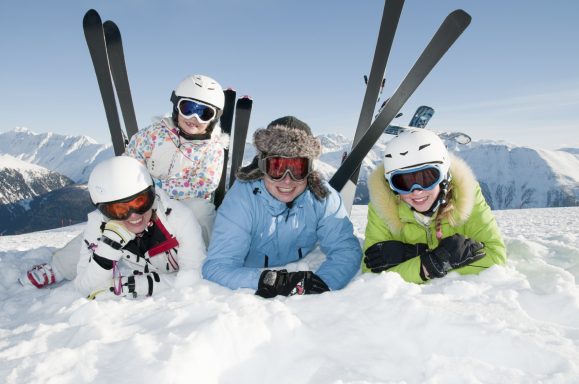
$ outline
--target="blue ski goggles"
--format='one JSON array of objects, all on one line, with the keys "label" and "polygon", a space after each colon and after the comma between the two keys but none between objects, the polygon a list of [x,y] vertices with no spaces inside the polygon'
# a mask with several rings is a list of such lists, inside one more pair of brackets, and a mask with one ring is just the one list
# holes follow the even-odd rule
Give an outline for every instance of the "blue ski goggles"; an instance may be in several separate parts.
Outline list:
[{"label": "blue ski goggles", "polygon": [[180,115],[188,120],[194,116],[202,123],[209,123],[213,119],[214,119],[217,113],[216,109],[212,106],[208,105],[192,99],[183,98],[178,101],[177,105],[177,109]]},{"label": "blue ski goggles", "polygon": [[442,172],[438,164],[428,164],[407,169],[396,170],[385,175],[386,178],[392,190],[399,194],[409,194],[418,189],[428,191],[434,189],[438,184],[444,180],[445,176]]}]

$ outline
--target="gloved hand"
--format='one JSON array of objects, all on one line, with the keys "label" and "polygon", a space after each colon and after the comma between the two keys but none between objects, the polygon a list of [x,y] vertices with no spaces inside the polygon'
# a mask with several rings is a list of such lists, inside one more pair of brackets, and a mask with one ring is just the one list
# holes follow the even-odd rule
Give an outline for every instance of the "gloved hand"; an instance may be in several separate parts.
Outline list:
[{"label": "gloved hand", "polygon": [[124,276],[120,277],[120,281],[114,281],[113,283],[115,286],[111,288],[115,294],[130,298],[152,296],[156,285],[161,281],[158,272],[153,272],[145,273],[135,272],[135,274],[130,276]]},{"label": "gloved hand", "polygon": [[[122,248],[130,241],[135,238],[135,234],[131,232],[118,221],[108,221],[104,227],[102,236],[98,239],[94,253],[97,257],[93,257],[97,263],[106,269],[112,268],[112,263],[107,262],[107,260],[113,261],[117,261],[123,256]],[[106,260],[102,260],[103,257]]]},{"label": "gloved hand", "polygon": [[[421,264],[422,262],[421,275],[424,280],[436,277],[442,277],[446,275],[448,271],[471,264],[485,256],[483,248],[485,246],[481,243],[465,237],[459,234],[442,239],[438,247],[421,255]],[[427,274],[422,273],[424,268]]]},{"label": "gloved hand", "polygon": [[374,273],[380,273],[405,261],[418,256],[428,250],[428,245],[423,243],[413,244],[407,244],[399,241],[391,240],[375,243],[365,251],[364,264]]},{"label": "gloved hand", "polygon": [[127,229],[121,222],[112,220],[105,224],[103,232],[103,236],[119,244],[123,247],[130,241],[134,239],[136,235],[132,232]]},{"label": "gloved hand", "polygon": [[264,270],[261,274],[259,279],[258,288],[255,294],[265,298],[271,298],[277,295],[290,296],[308,294],[319,294],[330,290],[323,280],[310,271],[287,272],[287,270]]}]

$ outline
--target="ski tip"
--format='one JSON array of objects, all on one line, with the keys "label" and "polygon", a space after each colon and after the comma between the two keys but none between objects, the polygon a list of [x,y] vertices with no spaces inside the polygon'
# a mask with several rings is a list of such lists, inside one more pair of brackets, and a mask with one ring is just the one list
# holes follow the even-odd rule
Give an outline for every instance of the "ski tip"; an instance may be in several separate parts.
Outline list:
[{"label": "ski tip", "polygon": [[245,96],[241,96],[240,99],[248,99],[252,101],[253,99],[248,95],[243,95]]},{"label": "ski tip", "polygon": [[452,19],[457,23],[463,28],[466,28],[470,23],[472,19],[472,17],[465,11],[461,9],[457,9],[449,14],[448,17]]},{"label": "ski tip", "polygon": [[112,20],[108,20],[103,23],[103,28],[104,26],[105,30],[114,30],[120,32],[119,28],[118,27],[115,22],[111,21]]},{"label": "ski tip", "polygon": [[234,93],[236,92],[235,88],[229,87],[225,89],[224,92],[228,92],[229,93],[234,92]]},{"label": "ski tip", "polygon": [[83,18],[83,25],[85,25],[88,23],[96,22],[101,23],[101,19],[99,14],[96,10],[92,9],[89,9],[85,14]]}]

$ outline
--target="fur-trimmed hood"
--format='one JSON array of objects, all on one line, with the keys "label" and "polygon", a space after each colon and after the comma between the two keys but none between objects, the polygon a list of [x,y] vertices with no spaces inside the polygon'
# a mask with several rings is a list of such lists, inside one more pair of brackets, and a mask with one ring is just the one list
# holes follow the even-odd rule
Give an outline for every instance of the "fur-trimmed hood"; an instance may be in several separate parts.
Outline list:
[{"label": "fur-trimmed hood", "polygon": [[[452,177],[449,192],[450,198],[447,204],[442,210],[437,213],[437,220],[442,220],[446,219],[452,226],[460,225],[467,221],[474,207],[477,182],[473,172],[467,164],[461,159],[455,156],[450,155],[451,164],[450,171]],[[404,224],[400,218],[399,209],[402,204],[406,204],[391,189],[384,176],[384,169],[381,163],[372,173],[368,180],[370,199],[372,205],[379,216],[389,228],[393,234],[399,234]]]}]

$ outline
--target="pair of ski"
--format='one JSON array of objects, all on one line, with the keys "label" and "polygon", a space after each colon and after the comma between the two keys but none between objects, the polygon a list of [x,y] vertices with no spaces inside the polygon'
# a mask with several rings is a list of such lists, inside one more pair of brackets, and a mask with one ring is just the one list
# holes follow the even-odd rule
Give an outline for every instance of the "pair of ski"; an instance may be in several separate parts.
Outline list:
[{"label": "pair of ski", "polygon": [[429,43],[394,93],[387,101],[375,120],[371,122],[379,90],[383,79],[387,61],[403,6],[405,0],[386,0],[373,62],[355,135],[352,149],[331,179],[330,184],[333,188],[341,192],[343,200],[349,211],[353,202],[360,167],[365,157],[391,122],[397,115],[404,104],[458,38],[470,24],[471,18],[464,10],[457,10],[449,14],[443,22]]},{"label": "pair of ski", "polygon": [[[227,89],[224,91],[225,97],[225,106],[220,121],[222,131],[230,136],[233,142],[230,146],[231,150],[231,164],[229,165],[230,173],[227,184],[227,173],[230,150],[226,147],[224,155],[224,163],[220,182],[214,194],[214,203],[216,207],[219,207],[225,195],[227,188],[232,186],[235,179],[235,173],[242,164],[253,101],[250,97],[246,96],[240,97],[236,102],[236,91],[232,89]],[[235,125],[233,128],[234,115],[235,117]]]},{"label": "pair of ski", "polygon": [[[115,23],[109,20],[103,23],[97,11],[90,9],[83,18],[83,29],[93,64],[103,103],[109,128],[115,155],[121,155],[125,150],[125,146],[138,129],[129,83],[123,51],[122,41],[119,29]],[[116,99],[117,98],[122,112],[125,131],[121,126]]]}]

